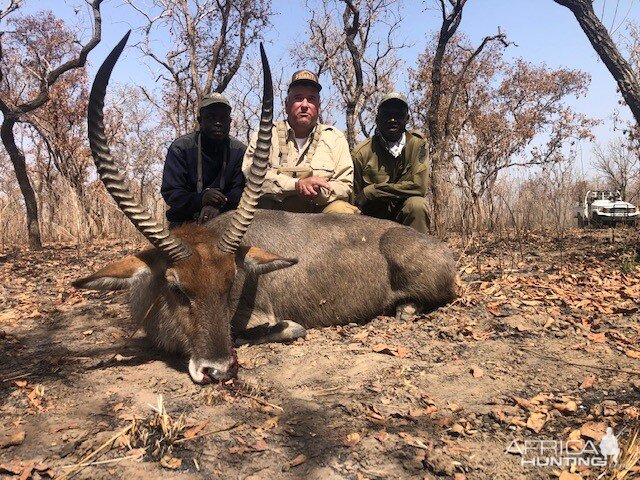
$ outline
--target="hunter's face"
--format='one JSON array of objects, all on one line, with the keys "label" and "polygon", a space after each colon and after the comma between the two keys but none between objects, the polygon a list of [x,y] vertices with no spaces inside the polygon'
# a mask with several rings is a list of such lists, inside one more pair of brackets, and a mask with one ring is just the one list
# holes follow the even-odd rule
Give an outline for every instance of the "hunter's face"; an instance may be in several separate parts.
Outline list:
[{"label": "hunter's face", "polygon": [[399,140],[404,132],[408,121],[408,108],[406,104],[400,101],[389,100],[385,102],[379,107],[376,119],[376,125],[379,131],[387,141],[395,142]]},{"label": "hunter's face", "polygon": [[231,109],[227,106],[223,104],[214,104],[201,109],[198,118],[201,132],[211,140],[218,142],[222,141],[228,137],[230,131],[231,121]]},{"label": "hunter's face", "polygon": [[296,85],[291,88],[287,97],[285,105],[288,121],[291,126],[294,130],[311,130],[317,122],[320,106],[320,96],[316,87],[304,85]]}]

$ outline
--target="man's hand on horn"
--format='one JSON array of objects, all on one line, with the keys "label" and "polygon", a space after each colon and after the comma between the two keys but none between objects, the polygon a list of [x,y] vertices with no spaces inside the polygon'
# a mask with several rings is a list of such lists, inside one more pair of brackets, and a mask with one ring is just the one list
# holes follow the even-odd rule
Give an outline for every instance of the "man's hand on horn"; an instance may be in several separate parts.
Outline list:
[{"label": "man's hand on horn", "polygon": [[202,198],[202,205],[213,206],[219,209],[223,207],[227,201],[227,197],[219,190],[214,188],[208,188],[204,190]]},{"label": "man's hand on horn", "polygon": [[202,207],[198,221],[199,224],[206,222],[214,218],[220,214],[220,209],[224,206],[227,201],[227,197],[218,189],[210,188],[203,191],[202,203]]},{"label": "man's hand on horn", "polygon": [[200,215],[197,222],[199,224],[205,223],[210,220],[216,217],[220,214],[220,210],[218,208],[208,205],[204,205],[200,212]]}]

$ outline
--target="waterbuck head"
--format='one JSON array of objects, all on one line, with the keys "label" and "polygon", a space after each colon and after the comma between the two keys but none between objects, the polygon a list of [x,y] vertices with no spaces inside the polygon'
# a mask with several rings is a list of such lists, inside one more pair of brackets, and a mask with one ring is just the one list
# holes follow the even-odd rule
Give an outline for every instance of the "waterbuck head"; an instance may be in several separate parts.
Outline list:
[{"label": "waterbuck head", "polygon": [[283,258],[256,247],[240,246],[242,239],[253,219],[267,168],[273,115],[273,92],[270,72],[264,49],[260,46],[264,75],[264,87],[261,120],[253,164],[238,209],[232,213],[230,225],[220,231],[200,225],[188,225],[169,232],[136,199],[111,155],[105,137],[103,117],[104,98],[111,73],[128,39],[128,33],[108,56],[96,75],[90,97],[88,116],[88,133],[94,161],[101,179],[119,207],[142,234],[153,244],[154,248],[115,262],[87,277],[74,282],[75,287],[103,290],[129,289],[132,315],[141,322],[152,341],[165,350],[186,353],[189,357],[189,372],[194,382],[201,383],[232,378],[237,372],[237,364],[231,336],[231,308],[229,304],[229,294],[239,268],[251,274],[263,274],[295,264],[297,260]]}]

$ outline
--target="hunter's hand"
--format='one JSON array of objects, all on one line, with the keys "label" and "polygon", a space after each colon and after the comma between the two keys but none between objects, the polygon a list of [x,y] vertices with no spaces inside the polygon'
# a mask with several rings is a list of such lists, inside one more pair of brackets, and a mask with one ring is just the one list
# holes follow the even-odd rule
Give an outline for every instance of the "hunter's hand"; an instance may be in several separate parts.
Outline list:
[{"label": "hunter's hand", "polygon": [[219,209],[215,207],[209,205],[205,205],[201,210],[200,215],[197,222],[199,224],[205,223],[210,220],[218,216],[220,213]]},{"label": "hunter's hand", "polygon": [[323,186],[325,188],[331,192],[331,188],[327,180],[319,177],[312,177],[314,176],[298,180],[296,183],[296,191],[298,195],[305,198],[312,199],[316,197]]},{"label": "hunter's hand", "polygon": [[227,201],[227,198],[220,190],[212,188],[208,188],[203,192],[202,201],[202,206],[210,206],[215,207],[219,209],[224,206]]}]

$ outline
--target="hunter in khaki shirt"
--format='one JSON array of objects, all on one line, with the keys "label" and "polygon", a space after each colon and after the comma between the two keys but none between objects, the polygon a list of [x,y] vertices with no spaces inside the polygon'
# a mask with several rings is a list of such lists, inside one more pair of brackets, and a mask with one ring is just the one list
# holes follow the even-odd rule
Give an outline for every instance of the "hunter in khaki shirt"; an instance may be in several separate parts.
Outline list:
[{"label": "hunter in khaki shirt", "polygon": [[[357,209],[348,203],[353,189],[353,165],[347,141],[343,134],[335,127],[318,123],[320,100],[319,93],[321,88],[316,76],[312,72],[304,70],[293,74],[286,102],[287,121],[277,121],[273,128],[272,142],[268,169],[263,186],[263,193],[258,207],[296,212],[317,213],[357,213]],[[257,139],[257,133],[253,138],[246,152],[243,163],[243,171],[246,176],[251,165]]]}]

